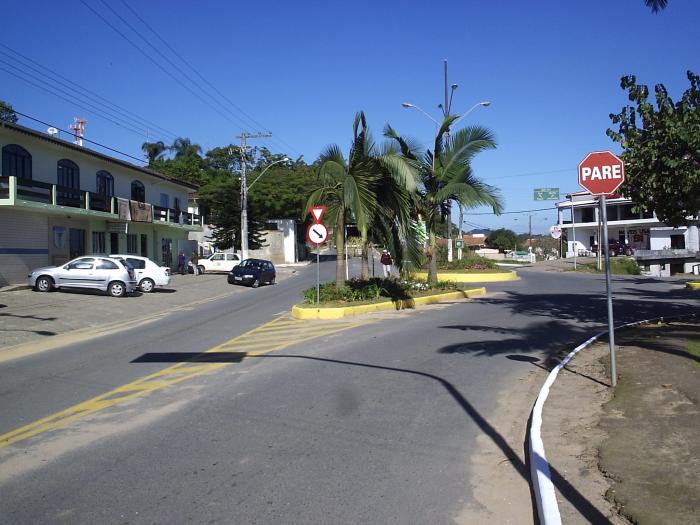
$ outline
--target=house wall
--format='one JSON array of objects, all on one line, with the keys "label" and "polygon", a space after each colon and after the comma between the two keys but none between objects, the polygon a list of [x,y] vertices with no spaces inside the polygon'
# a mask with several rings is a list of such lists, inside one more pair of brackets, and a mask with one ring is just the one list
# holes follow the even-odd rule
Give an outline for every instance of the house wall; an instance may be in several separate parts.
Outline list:
[{"label": "house wall", "polygon": [[0,287],[19,282],[23,282],[32,268],[48,265],[48,250],[47,245],[48,231],[48,217],[34,214],[14,211],[6,207],[0,207],[0,222],[2,226],[0,230]]}]

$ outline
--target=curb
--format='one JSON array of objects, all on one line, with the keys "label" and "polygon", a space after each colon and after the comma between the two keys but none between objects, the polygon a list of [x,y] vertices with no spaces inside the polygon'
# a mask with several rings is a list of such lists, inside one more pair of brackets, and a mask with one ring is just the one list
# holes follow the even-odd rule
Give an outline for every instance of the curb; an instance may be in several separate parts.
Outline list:
[{"label": "curb", "polygon": [[[551,478],[550,468],[545,455],[544,446],[541,436],[542,410],[550,390],[560,370],[565,367],[574,356],[604,335],[608,334],[607,329],[590,338],[570,352],[549,374],[539,393],[532,411],[530,427],[528,431],[529,437],[529,453],[531,480],[535,497],[539,520],[542,525],[561,525],[561,517],[557,503],[555,490]],[[615,326],[615,330],[631,327],[656,321],[684,319],[697,317],[697,313],[689,315],[652,318],[631,323]]]},{"label": "curb", "polygon": [[686,287],[695,290],[700,290],[700,281],[692,281],[686,283]]},{"label": "curb", "polygon": [[[518,280],[518,275],[514,270],[507,273],[480,273],[476,274],[472,273],[442,273],[438,272],[438,280],[443,281],[447,281],[463,283],[501,282]],[[416,272],[412,274],[417,278],[427,279],[428,272]]]},{"label": "curb", "polygon": [[407,308],[412,308],[416,306],[437,303],[444,300],[476,297],[485,295],[486,289],[482,287],[470,290],[451,292],[412,299],[407,301],[389,301],[373,304],[343,307],[319,308],[302,308],[295,305],[292,309],[291,314],[293,318],[303,320],[314,319],[327,320],[331,320],[368,313],[379,311],[392,310],[399,310]]}]

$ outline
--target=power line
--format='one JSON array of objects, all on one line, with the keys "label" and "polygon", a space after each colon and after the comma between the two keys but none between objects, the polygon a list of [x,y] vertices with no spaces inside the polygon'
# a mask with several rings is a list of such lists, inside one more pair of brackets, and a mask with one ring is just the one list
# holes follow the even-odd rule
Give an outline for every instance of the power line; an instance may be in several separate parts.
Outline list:
[{"label": "power line", "polygon": [[[146,162],[144,159],[135,157],[131,155],[100,143],[83,137],[82,140],[89,143],[96,145],[105,149],[119,154],[129,158],[145,164]],[[16,114],[47,126],[54,127],[59,130],[72,136],[74,135],[74,133],[58,127],[54,125],[31,116],[27,114],[21,112],[13,108],[13,110]]]},{"label": "power line", "polygon": [[534,212],[551,211],[555,208],[544,208],[527,210],[513,211],[502,212],[498,214],[491,212],[467,213],[465,211],[464,215],[492,215],[494,216],[499,215],[516,214],[520,214]]},{"label": "power line", "polygon": [[[266,127],[251,116],[231,100],[206,78],[184,58],[149,24],[124,0],[121,0],[122,4],[150,31],[183,63],[201,79],[206,84],[217,93],[220,97],[231,105],[235,109],[247,118],[251,122],[262,129]],[[301,153],[290,145],[281,139],[276,140],[273,137],[273,140],[299,154]]]},{"label": "power line", "polygon": [[484,178],[490,180],[495,179],[502,179],[509,178],[524,177],[540,175],[559,173],[568,172],[574,172],[577,170],[570,168],[565,169],[560,169],[547,171],[533,172],[516,174],[500,176],[490,177],[486,177]]},{"label": "power line", "polygon": [[[4,68],[0,68],[8,73],[25,82],[33,86],[48,92],[53,95],[71,103],[80,105],[84,109],[119,126],[140,136],[143,136],[143,130],[134,127],[130,121],[114,113],[114,111],[99,107],[93,104],[89,101],[82,100],[75,96],[71,91],[67,91],[58,86],[47,84],[45,80],[19,68],[15,65],[5,61],[0,58],[0,63],[5,64],[24,75],[41,83],[43,85],[38,85],[31,81]],[[70,98],[70,100],[62,96],[56,94],[56,91]]]},{"label": "power line", "polygon": [[[97,93],[88,89],[53,70],[45,66],[10,47],[0,42],[0,46],[8,50],[22,59],[50,73],[51,74],[44,73],[29,65],[23,63],[18,59],[1,50],[0,52],[12,60],[21,63],[23,67],[27,67],[41,74],[55,82],[57,78],[64,81],[64,85],[71,86],[75,89],[85,92],[88,95],[82,95],[86,98],[93,97],[102,101],[108,105],[128,115],[132,118],[139,121],[146,128],[158,130],[165,135],[177,139],[180,135],[158,125],[151,121],[140,116],[124,107],[114,103],[103,97]],[[99,105],[104,105],[101,101]]]}]

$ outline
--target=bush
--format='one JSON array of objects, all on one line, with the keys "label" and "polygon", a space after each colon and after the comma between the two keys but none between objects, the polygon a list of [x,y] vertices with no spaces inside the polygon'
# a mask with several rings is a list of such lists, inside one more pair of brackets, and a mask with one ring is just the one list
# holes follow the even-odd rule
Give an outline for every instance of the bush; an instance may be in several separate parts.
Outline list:
[{"label": "bush", "polygon": [[[334,283],[324,283],[320,285],[320,303],[339,302],[349,303],[375,300],[382,296],[395,300],[406,300],[411,298],[410,292],[422,292],[436,290],[458,289],[459,287],[455,282],[441,281],[431,286],[426,281],[418,279],[405,280],[372,278],[365,281],[358,279],[347,280],[342,288],[336,288]],[[304,304],[316,304],[316,286],[303,290]]]},{"label": "bush", "polygon": [[439,246],[437,249],[437,264],[439,270],[474,270],[497,269],[498,267],[495,261],[472,253],[468,250],[463,250],[463,256],[461,260],[457,260],[457,249],[453,250],[453,261],[450,263],[447,262],[447,246]]}]

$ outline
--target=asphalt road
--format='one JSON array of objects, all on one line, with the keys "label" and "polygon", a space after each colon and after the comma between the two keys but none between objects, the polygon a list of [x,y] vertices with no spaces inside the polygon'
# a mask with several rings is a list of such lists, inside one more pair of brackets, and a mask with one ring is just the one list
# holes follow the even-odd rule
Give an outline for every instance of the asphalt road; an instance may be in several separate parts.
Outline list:
[{"label": "asphalt road", "polygon": [[[497,399],[531,362],[516,358],[527,356],[538,362],[606,327],[604,281],[600,276],[523,271],[521,281],[487,286],[490,294],[482,299],[372,317],[333,328],[319,321],[289,336],[290,324],[273,324],[251,336],[275,342],[275,333],[287,334],[287,348],[241,359],[245,338],[218,350],[219,360],[212,369],[183,381],[99,410],[0,449],[0,523],[452,523],[464,508],[474,504],[470,484],[470,457],[480,434],[505,447],[491,424]],[[0,365],[0,434],[183,361],[177,354],[204,352],[274,318],[298,300],[298,292],[316,279],[313,265],[283,283],[169,315],[161,320],[98,340]],[[614,279],[616,323],[661,315],[680,315],[698,307],[696,296],[671,283],[633,277]],[[333,263],[323,263],[324,280],[332,278]]]}]

